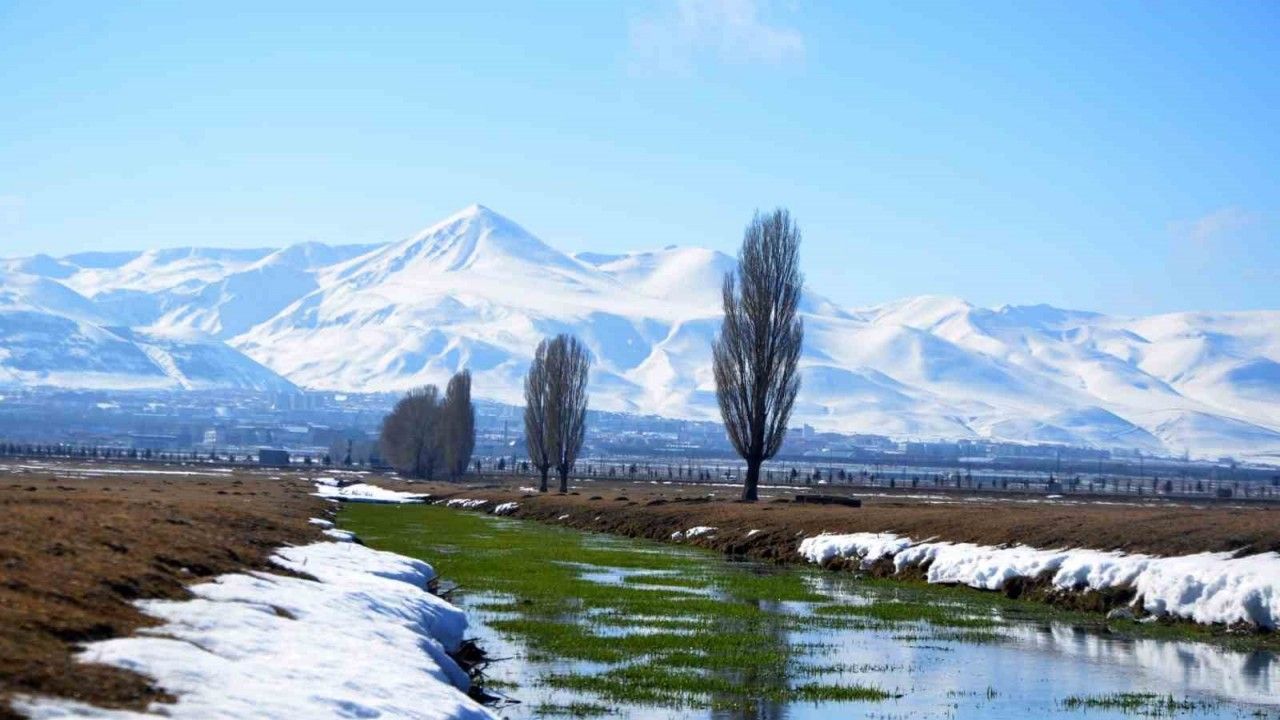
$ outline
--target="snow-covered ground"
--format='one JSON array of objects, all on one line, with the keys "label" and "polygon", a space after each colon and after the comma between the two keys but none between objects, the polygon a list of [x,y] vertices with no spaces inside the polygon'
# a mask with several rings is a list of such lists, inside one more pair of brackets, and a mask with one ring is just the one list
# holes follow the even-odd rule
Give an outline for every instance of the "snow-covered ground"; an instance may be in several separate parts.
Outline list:
[{"label": "snow-covered ground", "polygon": [[672,533],[671,538],[674,540],[691,539],[714,532],[718,528],[711,526],[696,526],[685,530]]},{"label": "snow-covered ground", "polygon": [[1204,553],[1182,556],[1165,557],[1078,548],[1047,550],[1024,546],[996,547],[973,544],[914,540],[889,533],[854,533],[850,534],[824,534],[802,540],[798,552],[810,562],[822,564],[836,558],[857,559],[865,567],[885,558],[891,559],[897,572],[908,567],[927,565],[926,579],[932,583],[960,584],[987,590],[1000,590],[1010,579],[1048,576],[1055,588],[1077,591],[1093,591],[1130,586],[1136,590],[1135,603],[1154,615],[1169,615],[1203,624],[1244,622],[1274,630],[1280,622],[1280,554],[1266,553],[1237,557],[1230,553]]},{"label": "snow-covered ground", "polygon": [[430,494],[395,491],[365,483],[341,485],[332,477],[321,477],[314,480],[316,490],[315,495],[334,501],[397,504],[423,502],[430,498]]},{"label": "snow-covered ground", "polygon": [[492,719],[495,715],[466,696],[470,679],[446,653],[458,649],[468,624],[462,611],[424,589],[436,574],[428,563],[349,542],[325,542],[281,549],[272,559],[284,568],[309,575],[315,580],[259,572],[227,575],[191,587],[195,599],[180,601],[140,601],[141,610],[163,622],[134,636],[92,643],[80,656],[83,661],[109,664],[145,673],[178,698],[174,705],[156,704],[148,714],[103,709],[50,697],[21,697],[12,705],[36,720],[67,717],[124,718],[297,718],[435,718]]},{"label": "snow-covered ground", "polygon": [[[709,249],[675,247],[617,255],[567,254],[500,214],[477,204],[401,240],[373,247],[304,245],[273,251],[188,248],[141,253],[0,260],[0,382],[88,387],[234,387],[396,391],[443,380],[463,366],[473,371],[477,396],[519,404],[522,377],[537,341],[550,333],[574,332],[593,353],[592,404],[597,409],[703,419],[717,418],[709,344],[720,324],[719,281],[734,259]],[[924,439],[973,437],[1139,449],[1146,452],[1263,458],[1280,454],[1280,311],[1194,312],[1130,318],[1037,305],[987,308],[949,297],[913,296],[867,308],[840,308],[807,287],[801,308],[806,324],[801,391],[793,419],[819,428]]]}]

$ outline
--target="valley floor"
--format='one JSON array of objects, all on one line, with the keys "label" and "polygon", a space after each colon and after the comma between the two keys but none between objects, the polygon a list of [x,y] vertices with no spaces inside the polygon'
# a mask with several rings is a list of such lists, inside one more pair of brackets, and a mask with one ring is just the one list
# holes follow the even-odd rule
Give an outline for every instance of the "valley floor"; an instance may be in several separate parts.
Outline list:
[{"label": "valley floor", "polygon": [[[228,573],[262,570],[288,573],[270,560],[279,547],[324,541],[326,532],[312,520],[332,506],[315,493],[377,495],[388,490],[431,494],[431,501],[485,503],[481,510],[587,530],[687,544],[767,561],[800,562],[800,539],[822,533],[890,532],[915,539],[932,538],[989,545],[1022,544],[1040,548],[1081,547],[1163,555],[1246,549],[1255,552],[1280,551],[1280,511],[1263,506],[1095,502],[1049,498],[997,498],[921,492],[865,493],[863,507],[795,505],[793,491],[765,487],[757,505],[738,504],[736,487],[634,482],[574,482],[569,495],[532,493],[530,477],[477,477],[466,483],[408,483],[392,477],[352,476],[317,469],[310,472],[230,469],[175,465],[132,467],[118,465],[18,461],[0,465],[0,718],[17,717],[7,701],[19,696],[53,696],[104,707],[140,709],[157,700],[171,699],[151,679],[122,669],[76,661],[75,653],[87,643],[127,636],[159,622],[138,610],[138,599],[188,599],[191,586]],[[385,488],[338,486],[356,480]],[[717,532],[689,532],[696,528],[718,528]]]}]

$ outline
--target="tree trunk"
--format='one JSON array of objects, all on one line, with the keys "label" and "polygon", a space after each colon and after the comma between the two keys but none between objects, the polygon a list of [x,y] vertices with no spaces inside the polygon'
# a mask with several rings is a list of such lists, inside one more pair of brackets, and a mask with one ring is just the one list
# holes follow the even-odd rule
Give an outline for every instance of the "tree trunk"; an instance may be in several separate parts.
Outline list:
[{"label": "tree trunk", "polygon": [[562,494],[567,494],[568,490],[568,479],[569,469],[567,466],[558,467],[559,481],[559,492]]},{"label": "tree trunk", "polygon": [[757,460],[747,459],[747,470],[744,482],[742,497],[742,502],[756,502],[758,499],[758,488],[760,469],[762,462],[761,460]]},{"label": "tree trunk", "polygon": [[539,489],[539,491],[544,493],[548,491],[548,484],[549,466],[540,468],[541,478]]}]

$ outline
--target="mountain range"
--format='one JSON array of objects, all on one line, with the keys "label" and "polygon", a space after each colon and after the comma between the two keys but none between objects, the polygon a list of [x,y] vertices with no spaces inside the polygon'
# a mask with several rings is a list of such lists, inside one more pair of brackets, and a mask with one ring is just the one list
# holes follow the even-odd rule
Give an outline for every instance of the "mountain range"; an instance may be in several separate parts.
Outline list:
[{"label": "mountain range", "polygon": [[[735,259],[710,249],[674,247],[616,255],[562,252],[496,212],[477,204],[398,242],[375,245],[300,244],[280,249],[183,248],[135,252],[97,252],[0,260],[0,384],[119,388],[393,391],[442,380],[461,366],[472,369],[477,396],[518,404],[528,361],[539,338],[560,332],[576,333],[594,354],[590,400],[596,409],[699,419],[718,418],[709,351],[720,321],[720,284]],[[833,430],[925,439],[977,437],[1142,450],[1151,453],[1280,459],[1280,311],[1174,313],[1144,317],[1117,317],[1040,305],[986,308],[948,297],[916,296],[868,308],[843,308],[806,288],[803,385],[794,420]]]}]

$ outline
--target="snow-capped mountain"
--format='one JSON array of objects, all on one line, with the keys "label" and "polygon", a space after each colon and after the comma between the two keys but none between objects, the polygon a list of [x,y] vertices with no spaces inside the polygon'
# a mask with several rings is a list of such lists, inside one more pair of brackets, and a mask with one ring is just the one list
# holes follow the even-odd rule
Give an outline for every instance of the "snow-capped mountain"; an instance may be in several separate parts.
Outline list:
[{"label": "snow-capped mountain", "polygon": [[291,383],[218,340],[185,334],[129,329],[88,299],[55,280],[33,275],[0,270],[0,384],[45,385],[80,388],[149,389],[200,389],[223,388],[266,390],[285,390],[295,388]]},{"label": "snow-capped mountain", "polygon": [[[297,245],[281,250],[192,249],[0,260],[0,381],[94,384],[101,378],[146,377],[147,362],[179,385],[218,382],[253,386],[290,381],[302,387],[351,391],[398,390],[443,379],[462,366],[473,370],[477,395],[519,404],[522,376],[538,339],[562,331],[577,333],[593,352],[592,407],[705,419],[717,418],[709,350],[720,320],[720,285],[735,260],[712,250],[676,247],[620,255],[566,254],[488,208],[474,205],[402,241],[376,246]],[[1120,318],[1043,306],[977,307],[958,299],[922,296],[862,309],[844,309],[809,291],[802,306],[807,327],[802,389],[795,420],[824,428],[918,438],[988,437],[1206,455],[1280,456],[1280,312],[1180,313],[1140,318]],[[195,374],[162,360],[195,340],[206,350]],[[92,357],[71,362],[76,348],[93,348]]]}]

